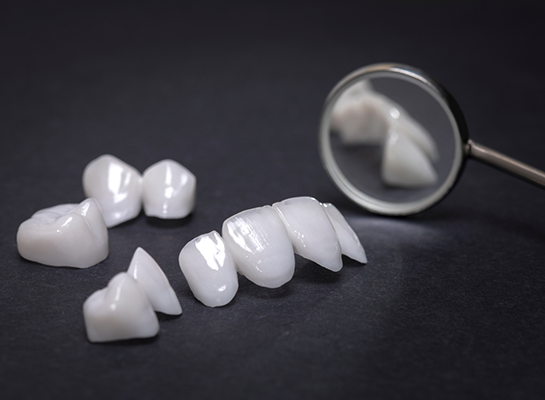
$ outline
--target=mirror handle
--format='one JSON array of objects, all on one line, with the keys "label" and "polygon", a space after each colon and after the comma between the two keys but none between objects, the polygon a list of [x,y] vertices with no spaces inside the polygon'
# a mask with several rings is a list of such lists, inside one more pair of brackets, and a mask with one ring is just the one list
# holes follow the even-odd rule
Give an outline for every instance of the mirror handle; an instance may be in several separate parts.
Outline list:
[{"label": "mirror handle", "polygon": [[475,159],[501,170],[509,173],[517,177],[525,180],[542,188],[545,188],[545,174],[544,172],[516,160],[500,153],[485,146],[478,144],[471,140],[468,140],[465,150],[467,156]]}]

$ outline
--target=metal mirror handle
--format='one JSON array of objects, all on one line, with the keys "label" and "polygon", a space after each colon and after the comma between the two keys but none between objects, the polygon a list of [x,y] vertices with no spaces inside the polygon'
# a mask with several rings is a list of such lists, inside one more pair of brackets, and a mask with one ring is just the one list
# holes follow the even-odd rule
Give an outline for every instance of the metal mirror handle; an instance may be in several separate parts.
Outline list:
[{"label": "metal mirror handle", "polygon": [[467,156],[480,161],[525,180],[533,184],[542,188],[545,188],[545,173],[537,169],[516,160],[471,140],[468,140],[466,144],[465,151]]}]

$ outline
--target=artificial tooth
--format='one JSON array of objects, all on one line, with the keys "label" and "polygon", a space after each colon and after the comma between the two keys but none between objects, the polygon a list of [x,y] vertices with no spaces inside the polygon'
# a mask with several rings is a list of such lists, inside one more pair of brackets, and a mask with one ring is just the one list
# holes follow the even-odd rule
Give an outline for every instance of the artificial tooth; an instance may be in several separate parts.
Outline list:
[{"label": "artificial tooth", "polygon": [[321,203],[334,228],[340,245],[342,254],[343,254],[363,264],[367,263],[367,259],[365,251],[358,237],[337,208],[332,203]]},{"label": "artificial tooth", "polygon": [[167,314],[174,315],[182,314],[182,310],[178,299],[167,278],[162,270],[155,260],[142,248],[138,247],[133,256],[127,273],[133,277],[142,287],[147,295],[154,310]]},{"label": "artificial tooth", "polygon": [[101,208],[107,227],[112,227],[134,218],[138,215],[141,209],[142,182],[142,178],[140,174],[136,169],[115,157],[111,155],[103,155],[98,158],[90,162],[86,167],[83,174],[83,185],[84,191],[87,197],[94,197],[98,202]]},{"label": "artificial tooth", "polygon": [[402,111],[392,112],[392,115],[399,116],[395,119],[397,123],[392,123],[391,126],[396,128],[397,131],[404,134],[416,144],[420,147],[432,162],[437,162],[439,159],[439,154],[435,142],[428,131],[417,121],[410,116],[409,113],[404,110],[400,109]]},{"label": "artificial tooth", "polygon": [[183,218],[192,212],[195,204],[196,190],[196,178],[189,170],[173,160],[163,160],[153,165],[146,169],[143,175],[143,196],[144,210],[147,216],[151,216],[166,219],[170,219]]},{"label": "artificial tooth", "polygon": [[94,292],[85,302],[83,306],[83,314],[88,338],[92,342],[102,342],[136,338],[146,338],[155,336],[159,330],[159,325],[157,317],[145,292],[137,281],[127,273],[123,272],[113,277],[106,288]]},{"label": "artificial tooth", "polygon": [[383,181],[388,185],[409,188],[416,188],[430,186],[437,182],[437,175],[435,170],[427,156],[420,147],[403,133],[395,129],[391,129],[384,150],[381,171]]},{"label": "artificial tooth", "polygon": [[354,85],[345,92],[338,100],[333,109],[331,116],[331,128],[340,135],[342,142],[347,145],[358,145],[362,144],[373,145],[378,145],[383,143],[385,134],[389,128],[391,121],[389,115],[384,112],[383,103],[377,95],[372,95],[373,92],[369,82],[363,81]]},{"label": "artificial tooth", "polygon": [[284,223],[290,239],[296,253],[332,271],[339,271],[342,267],[341,251],[335,230],[326,213],[320,203],[315,199],[311,197],[294,197],[272,205],[276,210]]},{"label": "artificial tooth", "polygon": [[375,91],[369,81],[361,81],[351,86],[338,100],[333,109],[331,116],[331,128],[339,134],[344,144],[349,145],[357,145],[361,144],[372,145],[383,144],[388,137],[388,132],[392,127],[396,127],[417,143],[433,162],[439,161],[439,154],[435,142],[429,132],[404,109],[398,104],[386,96]]},{"label": "artificial tooth", "polygon": [[239,272],[257,285],[272,288],[278,287],[286,283],[293,277],[295,262],[293,249],[285,227],[279,216],[271,206],[265,206],[240,212],[224,221],[222,229],[222,234],[224,241],[236,264]]},{"label": "artificial tooth", "polygon": [[17,234],[17,244],[20,255],[28,260],[51,266],[62,266],[80,268],[86,268],[94,265],[104,260],[109,254],[107,229],[99,206],[95,199],[89,198],[78,204],[64,204],[38,211],[20,225]]},{"label": "artificial tooth", "polygon": [[230,302],[234,297],[238,289],[238,280],[236,268],[233,258],[222,238],[215,230],[211,232],[200,236],[187,243],[181,251],[179,255],[179,264],[192,292],[197,299],[207,306],[212,307],[224,306]]}]

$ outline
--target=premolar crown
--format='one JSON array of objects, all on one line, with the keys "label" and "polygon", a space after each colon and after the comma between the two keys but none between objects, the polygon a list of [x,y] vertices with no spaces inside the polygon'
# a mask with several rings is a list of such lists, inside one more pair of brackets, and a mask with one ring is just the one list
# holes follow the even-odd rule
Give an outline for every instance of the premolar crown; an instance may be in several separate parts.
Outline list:
[{"label": "premolar crown", "polygon": [[92,266],[104,260],[109,255],[108,236],[107,229],[99,206],[95,199],[89,198],[78,204],[64,204],[38,211],[32,217],[21,224],[17,233],[17,244],[19,253],[23,258],[46,265],[85,268]]},{"label": "premolar crown", "polygon": [[159,325],[157,317],[145,292],[135,279],[127,273],[123,272],[113,277],[106,288],[94,292],[85,302],[83,306],[83,314],[88,337],[91,342],[102,342],[136,338],[146,338],[155,336],[159,331]]},{"label": "premolar crown", "polygon": [[144,210],[147,216],[156,217],[166,219],[173,219],[185,217],[193,211],[195,205],[196,189],[196,178],[189,170],[180,164],[172,160],[163,160],[145,169],[143,176],[143,196]]},{"label": "premolar crown", "polygon": [[83,185],[84,191],[87,197],[94,197],[98,202],[101,208],[107,227],[112,227],[134,218],[139,214],[141,209],[142,183],[142,178],[139,172],[134,168],[126,163],[111,155],[102,155],[88,164],[85,169],[83,175]]}]

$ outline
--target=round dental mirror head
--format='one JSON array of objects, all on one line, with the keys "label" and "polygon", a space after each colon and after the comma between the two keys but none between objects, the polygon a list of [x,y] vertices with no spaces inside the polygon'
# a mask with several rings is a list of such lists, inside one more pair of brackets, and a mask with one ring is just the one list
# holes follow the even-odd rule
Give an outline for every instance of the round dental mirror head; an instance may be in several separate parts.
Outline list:
[{"label": "round dental mirror head", "polygon": [[465,163],[468,136],[465,120],[455,100],[442,86],[420,70],[408,66],[395,64],[376,64],[357,70],[340,81],[330,93],[324,106],[319,131],[319,146],[324,167],[338,188],[354,202],[372,212],[390,215],[408,215],[427,209],[442,199],[453,187]]}]

